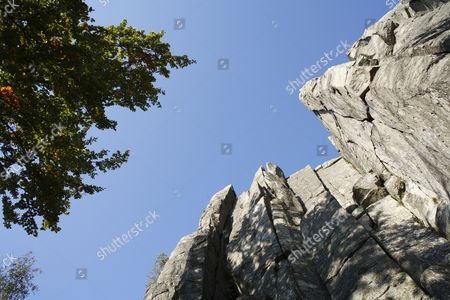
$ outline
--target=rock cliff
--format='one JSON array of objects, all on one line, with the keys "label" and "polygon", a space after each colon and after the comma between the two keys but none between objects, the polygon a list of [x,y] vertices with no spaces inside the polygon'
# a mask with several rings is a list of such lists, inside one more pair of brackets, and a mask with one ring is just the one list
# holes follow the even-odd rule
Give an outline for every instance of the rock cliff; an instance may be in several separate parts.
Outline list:
[{"label": "rock cliff", "polygon": [[450,299],[450,1],[434,0],[404,1],[366,31],[349,52],[350,62],[331,68],[321,77],[308,82],[301,92],[301,101],[315,113],[330,132],[330,139],[343,156],[313,169],[309,166],[288,177],[276,165],[270,164],[258,170],[249,190],[237,197],[232,187],[228,186],[214,196],[203,214],[197,231],[183,238],[172,253],[157,282],[146,294],[145,300],[186,299]]}]

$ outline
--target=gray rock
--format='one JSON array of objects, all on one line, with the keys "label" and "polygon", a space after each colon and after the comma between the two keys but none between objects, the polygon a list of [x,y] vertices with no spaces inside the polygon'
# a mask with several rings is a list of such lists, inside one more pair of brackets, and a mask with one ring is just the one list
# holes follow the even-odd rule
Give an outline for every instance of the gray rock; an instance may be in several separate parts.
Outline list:
[{"label": "gray rock", "polygon": [[407,182],[403,196],[400,200],[402,204],[420,220],[424,225],[429,226],[437,230],[440,228],[437,226],[436,217],[439,203],[438,196],[434,193],[430,191],[425,192],[421,190],[419,186],[412,182]]},{"label": "gray rock", "polygon": [[361,225],[342,209],[337,201],[333,200],[319,204],[305,216],[301,226],[302,232],[305,236],[304,241],[305,248],[309,246],[311,256],[317,271],[324,282],[333,299],[376,299],[385,295],[388,290],[395,287],[395,291],[387,293],[387,295],[401,295],[406,298],[417,297],[427,298],[410,276],[400,269],[397,265],[384,251]]},{"label": "gray rock", "polygon": [[344,209],[351,209],[356,207],[357,203],[353,199],[353,187],[362,176],[354,167],[344,160],[340,159],[331,164],[322,165],[317,168],[317,174],[325,186]]},{"label": "gray rock", "polygon": [[145,300],[182,299],[223,299],[235,293],[235,289],[231,284],[226,272],[221,272],[225,263],[225,247],[228,242],[228,237],[230,218],[237,199],[232,186],[228,186],[213,196],[208,207],[202,215],[198,231],[181,239],[162,271],[157,281],[146,294]]},{"label": "gray rock", "polygon": [[[417,222],[417,218],[391,197],[388,196],[383,199],[366,208],[369,214],[376,225],[377,229],[374,233],[374,237],[385,250],[415,281],[418,284],[430,294],[440,299],[447,299],[445,296],[450,288],[450,281],[440,281],[436,283],[437,278],[447,278],[445,274],[441,276],[425,276],[424,273],[430,266],[447,265],[446,257],[450,252],[450,245],[447,240],[441,237],[434,231]],[[426,288],[430,283],[434,286],[433,291]],[[428,278],[434,282],[427,282]],[[439,285],[443,289],[438,289]],[[436,269],[434,273],[439,272]]]},{"label": "gray rock", "polygon": [[277,166],[271,163],[268,163],[267,166],[267,172],[268,172],[276,176],[284,179],[285,177],[284,172]]},{"label": "gray rock", "polygon": [[304,204],[307,211],[313,208],[319,202],[325,201],[330,198],[330,194],[325,188],[314,170],[309,166],[301,170],[290,176],[287,180],[289,186],[292,190],[301,200]]},{"label": "gray rock", "polygon": [[450,205],[449,201],[445,200],[442,200],[438,206],[436,216],[436,224],[439,229],[439,231],[445,233],[448,240],[450,240]]},{"label": "gray rock", "polygon": [[388,193],[384,187],[382,181],[376,175],[372,173],[368,173],[357,181],[353,187],[353,198],[358,204],[364,208],[366,208],[370,205],[376,202],[385,197]]},{"label": "gray rock", "polygon": [[402,179],[396,176],[391,176],[384,184],[385,187],[390,196],[399,201],[401,201],[405,193],[406,188],[405,183]]},{"label": "gray rock", "polygon": [[[242,195],[232,216],[233,222],[232,229],[227,247],[227,260],[228,268],[242,296],[278,299],[298,299],[301,294],[290,266],[286,263],[289,249],[294,247],[295,237],[299,234],[295,224],[297,218],[302,215],[301,206],[295,202],[294,195],[287,187],[286,181],[279,171],[271,173],[260,168],[256,174],[252,187],[249,192]],[[278,168],[271,167],[271,171]],[[275,191],[270,187],[276,187]],[[301,208],[297,212],[296,207]]]},{"label": "gray rock", "polygon": [[425,270],[422,275],[421,280],[424,284],[425,288],[432,294],[440,294],[440,299],[450,299],[450,264],[445,266],[432,266]]},{"label": "gray rock", "polygon": [[357,207],[351,212],[350,212],[355,219],[358,219],[362,217],[365,213],[365,209],[361,207]]},{"label": "gray rock", "polygon": [[[148,294],[146,299],[364,299],[396,298],[405,299],[446,299],[449,287],[447,270],[449,265],[450,244],[430,228],[424,227],[415,216],[397,201],[388,196],[368,206],[366,211],[360,207],[353,210],[353,215],[349,214],[335,197],[332,190],[340,196],[343,203],[348,203],[354,194],[347,180],[362,187],[357,193],[368,196],[374,188],[383,188],[371,173],[362,176],[342,159],[318,167],[316,171],[308,167],[292,175],[286,180],[280,168],[270,163],[270,171],[259,168],[249,191],[242,193],[237,202],[231,186],[215,195],[202,216],[198,231],[182,239],[172,254],[156,284]],[[328,189],[320,179],[319,172],[332,188]],[[368,186],[365,193],[360,192]]]},{"label": "gray rock", "polygon": [[301,101],[315,113],[330,132],[330,139],[345,159],[362,174],[375,173],[384,181],[394,176],[403,180],[406,186],[415,186],[424,193],[437,195],[424,197],[414,191],[401,200],[392,189],[394,199],[403,201],[405,206],[427,225],[437,229],[450,239],[450,117],[450,54],[450,2],[433,0],[401,1],[398,6],[365,32],[349,52],[350,62],[331,68],[321,77],[308,82],[301,91]]}]

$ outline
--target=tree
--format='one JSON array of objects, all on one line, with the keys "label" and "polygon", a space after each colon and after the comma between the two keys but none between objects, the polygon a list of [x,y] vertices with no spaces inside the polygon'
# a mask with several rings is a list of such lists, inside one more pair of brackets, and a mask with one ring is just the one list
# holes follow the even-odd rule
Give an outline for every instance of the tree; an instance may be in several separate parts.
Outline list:
[{"label": "tree", "polygon": [[148,290],[152,289],[155,284],[156,284],[157,280],[169,258],[165,253],[160,253],[156,259],[154,266],[149,277],[149,280],[147,286],[147,290]]},{"label": "tree", "polygon": [[109,118],[106,113],[107,108],[122,107],[134,111],[138,109],[146,111],[151,107],[160,107],[159,97],[165,92],[154,84],[158,76],[168,78],[172,68],[183,68],[195,62],[186,56],[176,56],[171,53],[169,44],[162,41],[164,33],[146,32],[128,26],[125,20],[119,26],[98,27],[89,15],[93,10],[81,0],[62,0],[46,1],[30,0],[21,2],[1,14],[0,25],[0,89],[3,99],[0,103],[0,194],[2,198],[4,226],[11,228],[12,224],[19,224],[31,235],[38,235],[39,230],[59,231],[59,216],[70,213],[70,199],[80,199],[84,193],[91,194],[101,191],[102,187],[86,183],[88,179],[94,179],[98,173],[118,168],[128,160],[128,151],[93,150],[97,138],[91,135],[90,129],[115,130],[118,122]]},{"label": "tree", "polygon": [[0,300],[20,300],[25,299],[28,295],[37,291],[38,287],[32,282],[36,274],[40,273],[40,270],[34,267],[35,259],[32,253],[27,253],[25,256],[12,260],[7,264],[0,268]]}]

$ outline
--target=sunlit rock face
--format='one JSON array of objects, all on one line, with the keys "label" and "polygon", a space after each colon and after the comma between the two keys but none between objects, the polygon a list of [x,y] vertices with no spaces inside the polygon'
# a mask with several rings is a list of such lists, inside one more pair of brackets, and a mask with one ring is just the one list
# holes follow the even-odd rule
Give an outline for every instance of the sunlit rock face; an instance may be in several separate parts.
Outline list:
[{"label": "sunlit rock face", "polygon": [[429,1],[404,1],[377,23],[370,27],[349,52],[350,62],[330,69],[323,76],[308,83],[301,92],[301,101],[317,115],[330,133],[330,138],[342,156],[313,169],[309,166],[287,177],[278,166],[271,164],[258,169],[248,191],[238,196],[230,185],[214,195],[203,214],[197,231],[183,238],[172,253],[157,282],[145,295],[145,299],[380,299],[450,299],[450,55],[450,1]]},{"label": "sunlit rock face", "polygon": [[361,173],[373,173],[384,181],[401,180],[404,185],[400,195],[392,195],[425,224],[438,230],[450,239],[449,205],[450,199],[450,36],[450,1],[404,1],[400,5],[367,30],[349,52],[350,62],[330,69],[321,77],[311,81],[301,90],[301,101],[316,114],[331,134],[330,139],[348,162]]}]

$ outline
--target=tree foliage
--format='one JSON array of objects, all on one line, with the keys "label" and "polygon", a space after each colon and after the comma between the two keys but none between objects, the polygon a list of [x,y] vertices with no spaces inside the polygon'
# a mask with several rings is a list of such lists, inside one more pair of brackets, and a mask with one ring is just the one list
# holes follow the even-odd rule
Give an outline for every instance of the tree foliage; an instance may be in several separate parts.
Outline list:
[{"label": "tree foliage", "polygon": [[156,284],[157,280],[169,258],[165,253],[160,253],[156,259],[153,268],[149,277],[149,280],[147,286],[147,290],[152,289],[155,284]]},{"label": "tree foliage", "polygon": [[128,25],[125,20],[119,26],[98,27],[90,16],[92,9],[80,0],[62,0],[48,1],[28,0],[17,3],[18,7],[0,17],[0,91],[2,95],[0,99],[0,193],[2,197],[4,224],[9,229],[14,223],[22,226],[28,234],[37,235],[39,230],[60,231],[58,224],[61,215],[69,213],[71,198],[80,199],[83,193],[92,194],[103,190],[99,186],[87,184],[86,180],[94,179],[98,173],[118,168],[128,159],[128,152],[112,152],[106,149],[92,150],[97,138],[90,135],[90,129],[115,130],[118,123],[106,116],[106,110],[111,107],[122,107],[134,111],[160,106],[159,97],[165,92],[154,84],[158,77],[169,77],[171,69],[185,67],[195,62],[186,56],[178,56],[171,53],[169,44],[162,41],[165,32],[147,34]]},{"label": "tree foliage", "polygon": [[16,259],[8,263],[8,265],[0,267],[0,300],[22,300],[32,293],[36,292],[38,288],[33,282],[33,280],[36,274],[40,273],[40,270],[34,267],[35,261],[35,257],[30,253],[29,253],[24,256]]}]

